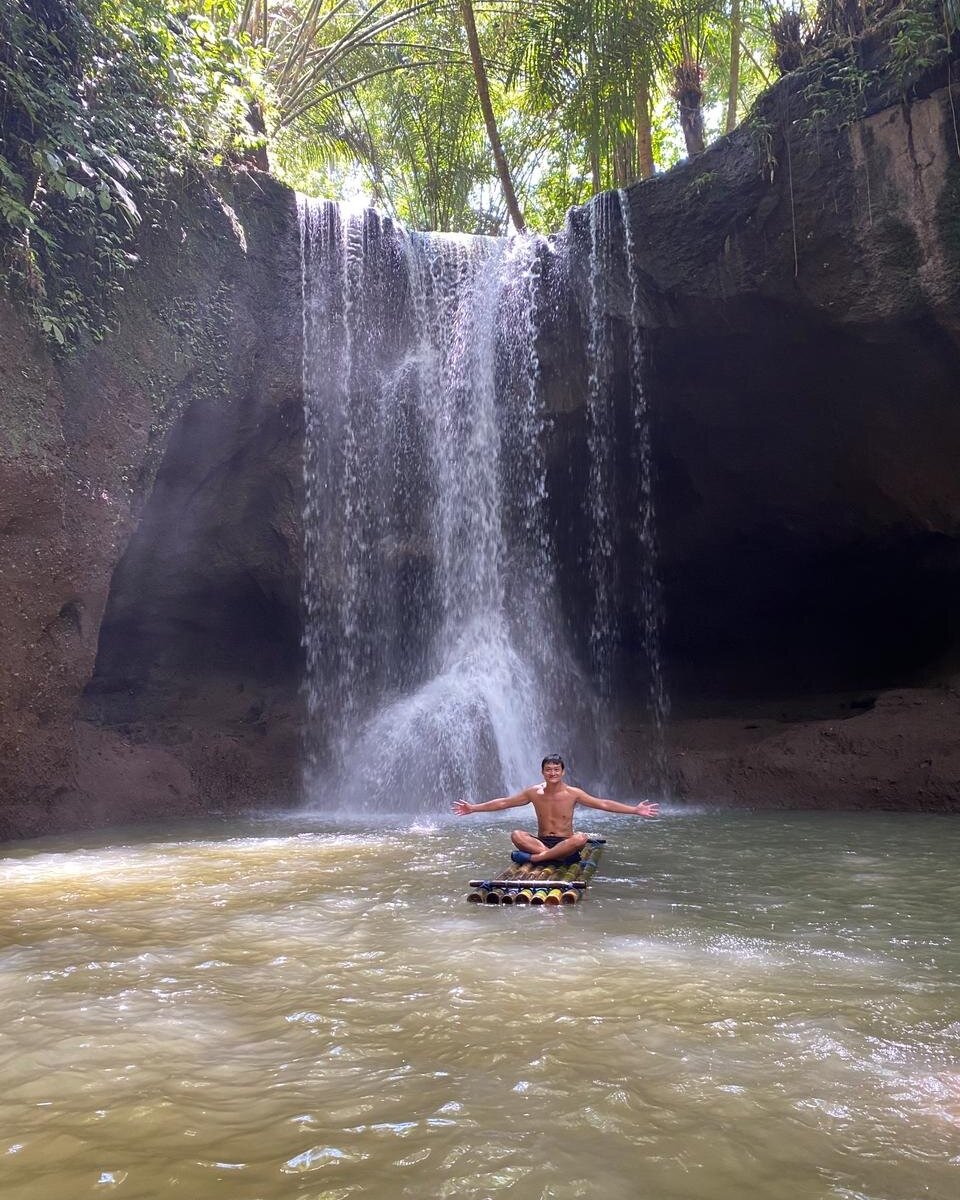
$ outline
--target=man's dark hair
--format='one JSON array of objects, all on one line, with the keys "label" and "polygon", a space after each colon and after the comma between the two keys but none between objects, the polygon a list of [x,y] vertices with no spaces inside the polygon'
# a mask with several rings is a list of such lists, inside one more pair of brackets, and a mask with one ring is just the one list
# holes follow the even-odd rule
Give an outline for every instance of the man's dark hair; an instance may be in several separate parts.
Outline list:
[{"label": "man's dark hair", "polygon": [[547,764],[555,764],[560,765],[561,769],[565,769],[565,765],[562,757],[558,754],[550,754],[543,758],[541,765],[541,772]]}]

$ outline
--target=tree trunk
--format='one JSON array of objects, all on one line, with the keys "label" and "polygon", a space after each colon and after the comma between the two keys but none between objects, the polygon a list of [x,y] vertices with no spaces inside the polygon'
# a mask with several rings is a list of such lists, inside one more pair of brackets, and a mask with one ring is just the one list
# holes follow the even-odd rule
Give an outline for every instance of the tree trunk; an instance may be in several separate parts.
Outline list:
[{"label": "tree trunk", "polygon": [[691,58],[685,57],[676,68],[672,93],[678,105],[678,115],[686,146],[688,157],[693,158],[705,150],[705,135],[702,109],[703,97],[702,80],[703,74],[701,66]]},{"label": "tree trunk", "polygon": [[526,225],[513,186],[506,158],[503,151],[496,120],[491,101],[486,71],[479,42],[471,0],[461,0],[461,10],[467,37],[474,72],[478,96],[486,127],[489,141],[509,214],[517,233],[522,234],[526,233]]},{"label": "tree trunk", "polygon": [[635,116],[638,178],[644,180],[652,178],[655,173],[655,167],[653,155],[652,122],[650,108],[650,79],[644,72],[639,79],[635,101]]},{"label": "tree trunk", "polygon": [[737,115],[740,81],[740,44],[742,32],[742,19],[741,0],[731,0],[730,31],[730,55],[729,86],[725,130],[728,134],[737,126]]},{"label": "tree trunk", "polygon": [[695,97],[691,97],[686,104],[682,97],[679,102],[679,118],[685,141],[688,157],[693,158],[704,152],[705,146],[705,135],[702,111],[700,106],[701,98],[699,94]]},{"label": "tree trunk", "polygon": [[588,151],[592,185],[592,195],[599,195],[603,190],[600,160],[599,154],[595,147],[591,145]]}]

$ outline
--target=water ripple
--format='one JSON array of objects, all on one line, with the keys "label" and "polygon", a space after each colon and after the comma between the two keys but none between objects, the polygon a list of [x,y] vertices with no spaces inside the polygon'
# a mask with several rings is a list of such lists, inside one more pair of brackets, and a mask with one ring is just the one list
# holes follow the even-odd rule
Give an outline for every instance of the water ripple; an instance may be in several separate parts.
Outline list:
[{"label": "water ripple", "polygon": [[5,1200],[39,1200],[109,1191],[123,1197],[246,1200],[315,1200],[320,1196],[479,1196],[739,1200],[747,1194],[797,1200],[954,1200],[960,1115],[960,896],[953,872],[960,836],[949,822],[875,817],[694,815],[643,828],[609,822],[608,876],[573,910],[476,909],[463,903],[463,882],[502,857],[503,829],[484,823],[415,830],[300,829],[281,822],[105,845],[18,847],[0,862],[0,1072],[0,1190]]}]

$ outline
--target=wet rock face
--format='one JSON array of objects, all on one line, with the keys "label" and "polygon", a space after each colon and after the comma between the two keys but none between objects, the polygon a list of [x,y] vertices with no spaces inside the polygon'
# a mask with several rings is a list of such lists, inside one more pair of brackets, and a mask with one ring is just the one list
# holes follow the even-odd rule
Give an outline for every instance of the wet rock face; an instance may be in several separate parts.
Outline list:
[{"label": "wet rock face", "polygon": [[299,265],[296,213],[291,193],[266,179],[241,176],[237,194],[228,196],[235,263],[226,272],[219,262],[203,264],[219,284],[214,313],[200,313],[218,342],[183,381],[180,406],[169,426],[149,490],[144,492],[137,525],[112,575],[95,666],[79,709],[83,719],[130,745],[160,746],[190,774],[185,802],[200,811],[224,810],[294,797],[299,783],[301,514],[302,508],[302,431]]},{"label": "wet rock face", "polygon": [[[780,167],[772,182],[750,167],[746,128],[688,168],[687,190],[698,189],[703,204],[684,208],[681,173],[630,193],[652,323],[648,347],[665,622],[665,665],[677,717],[670,733],[674,787],[689,799],[738,803],[954,809],[959,805],[952,743],[960,724],[952,678],[959,644],[955,615],[960,597],[960,408],[957,403],[960,374],[960,172],[947,93],[936,89],[912,103],[876,112],[851,128],[813,138],[791,134],[792,187],[783,128],[772,149]],[[644,659],[627,610],[624,698],[628,709],[642,694]],[[935,685],[904,704],[897,689],[921,683]]]},{"label": "wet rock face", "polygon": [[264,405],[263,381],[253,374],[226,410],[220,403],[192,406],[175,429],[137,529],[114,573],[101,630],[96,666],[80,709],[83,717],[130,740],[164,744],[189,765],[203,807],[226,808],[266,801],[277,793],[288,800],[297,788],[300,658],[299,641],[300,495],[297,470],[303,421],[296,389]]},{"label": "wet rock face", "polygon": [[0,443],[5,571],[0,583],[4,613],[0,838],[128,819],[160,819],[292,795],[298,781],[301,378],[297,229],[293,194],[267,178],[240,175],[222,195],[199,183],[143,246],[144,260],[123,303],[118,332],[104,344],[55,367],[8,307],[0,310],[13,360],[0,353],[5,404]]},{"label": "wet rock face", "polygon": [[756,322],[759,335],[707,333],[690,343],[678,331],[659,331],[652,341],[663,582],[668,620],[665,635],[677,696],[752,694],[759,686],[769,692],[890,685],[921,676],[950,651],[956,636],[951,615],[960,596],[960,480],[954,467],[960,448],[960,410],[955,402],[960,359],[956,346],[933,321],[891,324],[882,331],[839,330],[789,310]]},{"label": "wet rock face", "polygon": [[[664,657],[669,687],[679,711],[697,703],[905,684],[928,678],[956,652],[955,612],[960,595],[960,451],[960,246],[949,216],[960,203],[960,179],[947,92],[937,90],[910,105],[879,111],[850,129],[801,135],[790,121],[772,125],[766,160],[758,154],[754,129],[746,125],[694,162],[628,192],[637,268],[642,282],[664,612]],[[568,402],[572,372],[560,339],[548,351],[544,378],[555,405],[553,458],[561,544],[570,548],[565,563],[571,624],[582,626],[588,602],[578,548],[586,536],[575,479],[584,433],[581,413]],[[642,698],[647,677],[633,600],[640,586],[630,463],[621,455],[621,611],[625,651],[620,690],[628,706]],[[629,299],[620,292],[618,344],[626,346]],[[630,404],[622,368],[618,404]]]}]

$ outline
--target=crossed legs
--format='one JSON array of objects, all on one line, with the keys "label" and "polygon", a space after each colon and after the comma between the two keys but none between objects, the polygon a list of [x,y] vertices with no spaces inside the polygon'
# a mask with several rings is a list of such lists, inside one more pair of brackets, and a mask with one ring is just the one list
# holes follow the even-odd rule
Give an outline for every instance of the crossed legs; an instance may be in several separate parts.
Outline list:
[{"label": "crossed legs", "polygon": [[589,840],[587,834],[575,833],[549,849],[540,839],[520,829],[512,831],[511,840],[516,848],[531,855],[531,863],[536,864],[549,862],[565,858],[583,849]]}]

